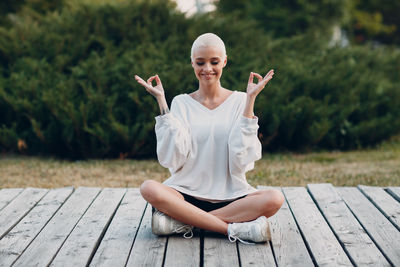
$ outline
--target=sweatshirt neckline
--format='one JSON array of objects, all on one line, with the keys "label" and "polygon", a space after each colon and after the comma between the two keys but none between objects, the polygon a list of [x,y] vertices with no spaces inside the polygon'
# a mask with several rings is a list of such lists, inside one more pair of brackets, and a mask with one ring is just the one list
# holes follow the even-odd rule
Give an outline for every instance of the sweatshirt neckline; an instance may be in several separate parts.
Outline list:
[{"label": "sweatshirt neckline", "polygon": [[233,95],[236,94],[237,91],[235,90],[220,104],[215,108],[214,109],[210,109],[205,106],[193,98],[188,94],[185,93],[186,97],[190,99],[190,101],[194,102],[204,110],[208,112],[214,112],[218,110],[233,98]]}]

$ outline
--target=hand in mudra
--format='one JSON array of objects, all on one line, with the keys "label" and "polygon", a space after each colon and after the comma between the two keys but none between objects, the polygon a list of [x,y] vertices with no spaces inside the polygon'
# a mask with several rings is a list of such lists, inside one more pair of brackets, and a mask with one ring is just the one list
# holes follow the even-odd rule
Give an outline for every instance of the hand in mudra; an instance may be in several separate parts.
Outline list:
[{"label": "hand in mudra", "polygon": [[[146,91],[148,92],[156,98],[163,97],[164,97],[164,90],[160,79],[158,75],[152,76],[147,80],[147,82],[137,75],[135,75],[135,80],[140,84],[145,87]],[[156,87],[155,85],[154,87],[152,83],[154,79],[156,82]]]},{"label": "hand in mudra", "polygon": [[[250,75],[247,87],[247,95],[251,97],[255,97],[262,91],[265,86],[272,78],[274,74],[274,70],[272,69],[266,74],[267,75],[263,78],[260,74],[251,72]],[[256,83],[253,82],[254,78],[254,77],[258,79],[258,82]]]}]

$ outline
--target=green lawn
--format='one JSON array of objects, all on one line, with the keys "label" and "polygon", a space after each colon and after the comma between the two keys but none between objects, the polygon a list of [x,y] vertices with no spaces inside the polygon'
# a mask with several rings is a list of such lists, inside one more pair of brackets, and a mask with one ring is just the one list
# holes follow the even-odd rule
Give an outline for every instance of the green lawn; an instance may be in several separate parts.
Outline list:
[{"label": "green lawn", "polygon": [[[360,184],[382,186],[400,186],[400,136],[387,141],[376,148],[344,152],[337,151],[329,152],[315,152],[302,154],[290,153],[277,153],[271,154],[265,153],[262,160],[256,162],[255,169],[247,173],[248,180],[253,186],[260,185],[285,186],[303,186],[309,183],[331,183],[336,186],[354,186]],[[128,187],[138,187],[145,179],[154,179],[163,182],[169,175],[168,171],[159,165],[156,160],[92,160],[72,162],[48,158],[2,155],[0,159],[0,187],[4,188],[21,187],[43,187],[47,188],[69,186]]]}]

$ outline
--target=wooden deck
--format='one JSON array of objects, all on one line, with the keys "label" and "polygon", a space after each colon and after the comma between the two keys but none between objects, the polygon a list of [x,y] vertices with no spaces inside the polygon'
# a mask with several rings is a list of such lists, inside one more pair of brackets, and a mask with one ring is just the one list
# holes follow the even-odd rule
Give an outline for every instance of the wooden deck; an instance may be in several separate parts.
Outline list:
[{"label": "wooden deck", "polygon": [[306,187],[281,188],[287,200],[280,211],[270,219],[272,234],[272,241],[264,244],[252,245],[244,245],[240,243],[230,243],[225,236],[197,230],[193,239],[185,239],[179,236],[157,237],[151,233],[151,208],[142,198],[136,188],[123,189],[101,188],[77,188],[41,189],[33,188],[0,190],[0,266],[114,266],[305,266],[400,266],[400,187],[385,188],[361,186],[355,187],[334,187],[329,184],[311,184]]}]

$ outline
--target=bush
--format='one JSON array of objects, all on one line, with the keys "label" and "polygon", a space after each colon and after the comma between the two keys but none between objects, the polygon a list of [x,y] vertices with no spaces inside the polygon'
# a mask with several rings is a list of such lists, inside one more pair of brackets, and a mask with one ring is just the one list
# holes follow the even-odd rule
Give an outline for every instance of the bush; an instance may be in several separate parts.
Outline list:
[{"label": "bush", "polygon": [[157,109],[151,96],[136,84],[132,78],[132,74],[146,75],[157,70],[166,77],[173,71],[181,77],[188,76],[180,74],[185,68],[170,69],[177,63],[167,64],[167,55],[180,54],[182,49],[179,45],[189,38],[178,33],[187,31],[188,22],[182,14],[172,13],[170,5],[164,1],[160,1],[155,4],[140,3],[123,6],[84,6],[73,10],[65,8],[61,14],[55,13],[42,17],[40,21],[34,21],[29,17],[24,18],[9,31],[2,29],[0,37],[0,55],[2,59],[0,97],[5,116],[1,116],[0,143],[4,148],[16,150],[16,139],[25,140],[30,153],[47,153],[71,158],[92,157],[140,156],[152,154],[155,149],[153,130]]},{"label": "bush", "polygon": [[341,24],[345,17],[348,9],[352,1],[336,0],[315,1],[311,0],[306,1],[302,0],[283,0],[279,1],[269,0],[219,0],[217,3],[217,10],[220,14],[234,16],[241,20],[249,20],[254,21],[257,28],[261,28],[266,32],[276,37],[287,37],[296,35],[311,31],[316,31],[322,33],[331,32],[333,25]]},{"label": "bush", "polygon": [[400,84],[394,67],[400,59],[400,51],[386,51],[382,48],[374,50],[362,46],[345,48],[329,48],[306,52],[300,55],[294,52],[279,55],[277,70],[271,85],[258,103],[259,110],[263,109],[263,113],[267,116],[262,118],[263,124],[261,130],[264,137],[264,145],[273,148],[299,149],[310,148],[347,149],[366,147],[377,143],[399,132],[400,126],[400,107],[397,103],[400,99]]},{"label": "bush", "polygon": [[197,90],[197,82],[190,64],[190,48],[193,41],[200,33],[215,32],[226,42],[228,57],[228,64],[222,78],[222,86],[235,90],[245,90],[249,72],[254,71],[265,74],[268,68],[276,69],[276,75],[256,101],[256,112],[260,119],[260,136],[265,149],[351,148],[372,145],[400,131],[400,109],[396,103],[400,100],[398,74],[399,50],[372,49],[367,47],[327,48],[324,40],[309,42],[320,38],[312,34],[273,40],[261,30],[257,30],[253,22],[238,21],[234,16],[207,15],[189,18],[175,11],[168,1],[160,1],[68,8],[39,17],[20,16],[10,29],[0,29],[0,147],[6,151],[17,151],[19,140],[27,145],[26,154],[47,154],[71,158],[114,157],[134,157],[155,156],[154,118],[158,113],[157,103],[144,89],[133,80],[133,73],[145,77],[158,73],[163,83],[169,103],[176,94]]}]

